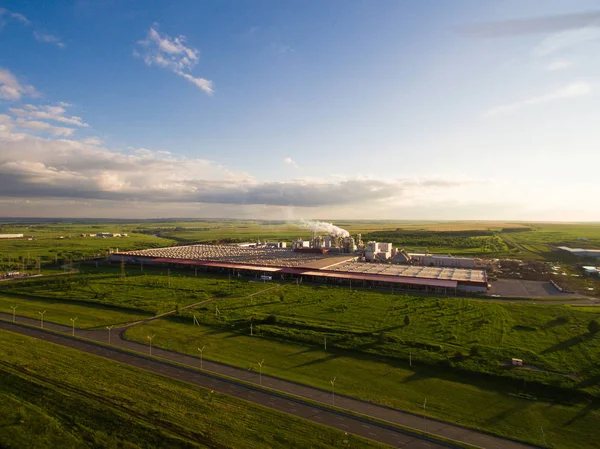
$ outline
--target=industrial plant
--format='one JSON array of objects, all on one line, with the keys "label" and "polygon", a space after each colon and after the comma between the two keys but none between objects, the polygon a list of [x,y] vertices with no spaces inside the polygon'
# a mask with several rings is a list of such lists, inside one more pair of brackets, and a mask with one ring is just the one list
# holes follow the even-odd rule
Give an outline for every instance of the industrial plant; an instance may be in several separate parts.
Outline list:
[{"label": "industrial plant", "polygon": [[353,237],[345,230],[326,223],[316,222],[318,226],[311,226],[309,239],[296,238],[289,248],[286,242],[256,242],[226,245],[212,245],[202,244],[113,253],[109,260],[152,265],[195,268],[206,271],[227,272],[234,275],[298,280],[371,287],[385,287],[403,290],[450,294],[460,291],[487,293],[488,285],[486,271],[474,269],[477,261],[473,259],[425,253],[409,253],[402,249],[394,248],[392,243],[370,241],[365,244],[360,233]]}]

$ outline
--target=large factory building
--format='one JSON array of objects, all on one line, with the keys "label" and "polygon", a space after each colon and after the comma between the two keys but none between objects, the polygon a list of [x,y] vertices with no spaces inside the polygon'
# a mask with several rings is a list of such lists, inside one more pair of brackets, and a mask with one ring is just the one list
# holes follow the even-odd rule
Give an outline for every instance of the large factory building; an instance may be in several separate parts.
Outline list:
[{"label": "large factory building", "polygon": [[[383,287],[402,290],[441,294],[455,294],[460,291],[479,292],[487,292],[488,285],[485,271],[452,267],[432,266],[396,265],[389,263],[371,263],[359,261],[361,257],[353,252],[355,243],[354,239],[346,237],[329,243],[329,247],[324,239],[320,248],[295,241],[292,250],[276,245],[265,246],[260,248],[242,247],[235,245],[194,245],[115,253],[110,256],[110,260],[152,265],[195,268],[210,272],[225,272],[256,277],[266,275],[281,279],[309,281],[368,287]],[[392,251],[391,244],[380,244],[371,249],[391,256]],[[329,251],[335,244],[339,251]]]}]

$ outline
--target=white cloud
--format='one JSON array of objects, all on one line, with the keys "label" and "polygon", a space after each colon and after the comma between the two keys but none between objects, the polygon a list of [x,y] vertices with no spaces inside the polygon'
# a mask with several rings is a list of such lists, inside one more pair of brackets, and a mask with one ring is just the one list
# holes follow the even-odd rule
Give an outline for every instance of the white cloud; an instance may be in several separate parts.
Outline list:
[{"label": "white cloud", "polygon": [[499,106],[491,109],[483,115],[487,117],[503,113],[509,113],[530,105],[540,104],[562,99],[570,99],[585,96],[592,92],[592,86],[585,82],[575,82],[557,90],[549,93],[522,101]]},{"label": "white cloud", "polygon": [[373,204],[402,198],[415,190],[445,189],[465,184],[462,180],[432,179],[405,179],[385,180],[363,177],[331,181],[299,179],[282,182],[260,182],[243,172],[235,172],[207,159],[177,157],[165,151],[155,151],[139,148],[128,154],[108,149],[93,142],[68,138],[51,139],[14,131],[19,127],[10,125],[10,117],[0,114],[0,191],[5,198],[55,198],[88,200],[137,201],[144,203],[198,203],[228,205],[296,206],[309,208],[368,203]]},{"label": "white cloud", "polygon": [[4,8],[0,8],[0,18],[4,16],[10,17],[10,18],[18,21],[24,24],[25,25],[30,25],[31,22],[23,15],[19,13],[15,13],[8,10]]},{"label": "white cloud", "polygon": [[103,142],[100,138],[96,137],[90,137],[82,139],[81,138],[81,142],[87,145],[93,145],[98,146],[103,144]]},{"label": "white cloud", "polygon": [[284,157],[284,163],[292,166],[296,168],[298,168],[298,164],[290,157],[286,157],[285,159]]},{"label": "white cloud", "polygon": [[48,123],[40,121],[29,121],[21,119],[16,119],[15,123],[17,127],[29,129],[37,131],[48,132],[58,136],[70,136],[73,134],[74,130],[70,128],[54,126]]},{"label": "white cloud", "polygon": [[67,103],[59,102],[57,106],[40,106],[29,104],[24,105],[22,108],[11,108],[10,112],[19,117],[27,119],[37,119],[50,120],[81,127],[88,127],[88,124],[84,122],[81,117],[73,116],[66,116],[66,107],[71,106]]},{"label": "white cloud", "polygon": [[551,71],[556,71],[565,69],[570,67],[574,64],[572,63],[574,62],[562,59],[558,59],[550,62],[545,68],[546,70]]},{"label": "white cloud", "polygon": [[39,41],[39,42],[55,44],[56,45],[60,48],[64,48],[65,44],[61,42],[60,38],[50,34],[42,32],[34,31],[33,34],[35,39]]},{"label": "white cloud", "polygon": [[172,37],[166,34],[161,35],[153,25],[148,32],[146,39],[138,42],[138,47],[133,51],[134,56],[143,59],[146,64],[150,66],[155,65],[165,68],[186,79],[208,94],[212,94],[213,90],[212,81],[204,78],[194,76],[189,73],[196,65],[199,60],[199,50],[186,46],[186,36]]},{"label": "white cloud", "polygon": [[543,39],[539,44],[534,47],[533,52],[534,56],[547,56],[563,50],[583,43],[600,39],[600,28],[590,26],[585,28],[572,29],[553,34]]},{"label": "white cloud", "polygon": [[21,84],[13,74],[7,69],[0,68],[0,99],[11,100],[19,100],[23,96],[37,97],[39,94],[33,86]]},{"label": "white cloud", "polygon": [[204,91],[209,94],[213,93],[212,81],[202,78],[198,77],[194,77],[191,75],[181,71],[175,71],[176,74],[183,77],[194,84],[198,87]]},{"label": "white cloud", "polygon": [[[60,38],[51,34],[40,31],[34,29],[33,34],[34,38],[38,41],[44,43],[49,43],[54,44],[61,48],[65,48],[65,44],[61,42]],[[28,18],[21,14],[12,12],[4,8],[0,8],[0,20],[5,16],[15,20],[21,23],[26,26],[32,25],[31,21]],[[1,20],[0,22],[0,29],[2,25]]]}]

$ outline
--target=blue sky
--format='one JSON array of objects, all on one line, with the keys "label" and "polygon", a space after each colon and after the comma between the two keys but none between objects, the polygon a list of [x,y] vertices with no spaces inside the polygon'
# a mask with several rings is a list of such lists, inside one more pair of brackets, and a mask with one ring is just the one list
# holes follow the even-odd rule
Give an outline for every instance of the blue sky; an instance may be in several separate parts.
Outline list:
[{"label": "blue sky", "polygon": [[0,215],[10,216],[326,218],[570,220],[600,220],[600,202],[586,192],[593,187],[600,160],[596,128],[600,114],[597,98],[600,39],[600,14],[596,2],[440,1],[324,2],[228,1],[130,2],[110,1],[16,2],[0,2]]}]

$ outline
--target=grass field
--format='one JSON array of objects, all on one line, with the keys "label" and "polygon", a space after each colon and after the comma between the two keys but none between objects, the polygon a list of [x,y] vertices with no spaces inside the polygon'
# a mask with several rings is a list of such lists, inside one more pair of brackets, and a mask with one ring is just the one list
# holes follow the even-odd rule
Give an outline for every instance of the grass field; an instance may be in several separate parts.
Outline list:
[{"label": "grass field", "polygon": [[258,369],[257,363],[264,358],[263,373],[285,378],[327,390],[331,379],[336,376],[336,392],[418,413],[422,412],[422,403],[426,398],[428,414],[439,418],[537,444],[543,444],[542,434],[535,431],[543,426],[552,447],[569,448],[592,448],[600,435],[600,414],[598,402],[592,400],[575,402],[569,405],[554,403],[536,398],[535,389],[529,390],[527,386],[506,385],[499,389],[498,385],[484,377],[470,376],[421,364],[417,361],[410,369],[407,362],[365,353],[359,354],[328,347],[327,353],[314,345],[287,342],[239,333],[207,326],[193,326],[176,319],[161,320],[128,330],[126,337],[143,342],[149,333],[155,333],[155,345],[196,356],[198,345],[205,345],[204,358],[227,363],[241,367]]},{"label": "grass field", "polygon": [[76,318],[76,328],[103,328],[108,325],[117,325],[141,320],[153,315],[139,310],[107,306],[106,305],[56,299],[47,299],[18,295],[8,295],[0,293],[0,311],[6,313],[13,313],[12,306],[16,306],[15,315],[36,319],[40,319],[40,312],[46,311],[43,318],[47,321],[69,326],[72,318]]},{"label": "grass field", "polygon": [[[37,257],[41,257],[42,265],[57,261],[62,263],[70,257],[76,259],[104,253],[110,249],[129,250],[178,244],[217,242],[234,242],[262,240],[292,240],[298,237],[308,237],[309,230],[300,226],[294,221],[220,220],[98,222],[81,220],[73,223],[63,222],[50,222],[8,223],[0,224],[0,233],[23,233],[28,236],[36,236],[32,241],[25,239],[0,241],[0,266],[19,268],[24,260],[28,269],[34,269]],[[600,224],[499,222],[487,222],[385,221],[358,221],[341,220],[334,223],[348,230],[351,234],[362,233],[365,239],[392,237],[387,239],[414,251],[424,251],[486,257],[503,257],[532,258],[556,261],[565,260],[565,255],[553,250],[556,245],[591,247],[600,247]],[[79,234],[99,232],[128,233],[128,238],[82,238]],[[462,234],[462,238],[449,238],[453,234]]]},{"label": "grass field", "polygon": [[226,277],[201,275],[196,278],[193,271],[172,271],[168,276],[168,271],[145,267],[143,272],[138,269],[127,268],[125,280],[120,280],[120,270],[118,266],[96,268],[92,266],[84,266],[85,273],[75,275],[46,278],[37,278],[15,282],[0,282],[0,293],[16,293],[44,299],[74,300],[136,309],[156,314],[174,310],[177,305],[182,306],[196,303],[213,297],[244,296],[255,293],[268,287],[261,283],[235,279],[229,281]]},{"label": "grass field", "polygon": [[[69,259],[76,261],[82,258],[94,257],[105,254],[108,250],[131,250],[174,245],[176,241],[133,231],[131,225],[123,224],[100,224],[96,223],[82,224],[57,223],[53,224],[42,223],[40,224],[5,224],[0,227],[0,233],[22,233],[26,237],[22,239],[0,239],[0,269],[12,270],[36,271],[38,256],[43,270],[49,265],[64,264],[68,263]],[[97,233],[99,232],[126,233],[130,235],[125,238],[113,238],[79,237],[83,233]]]},{"label": "grass field", "polygon": [[279,447],[283,448],[330,447],[382,447],[374,443],[233,398],[149,373],[95,356],[0,330],[0,446],[6,448],[79,448],[83,447],[128,448],[146,447],[159,448],[227,447],[246,448]]}]

